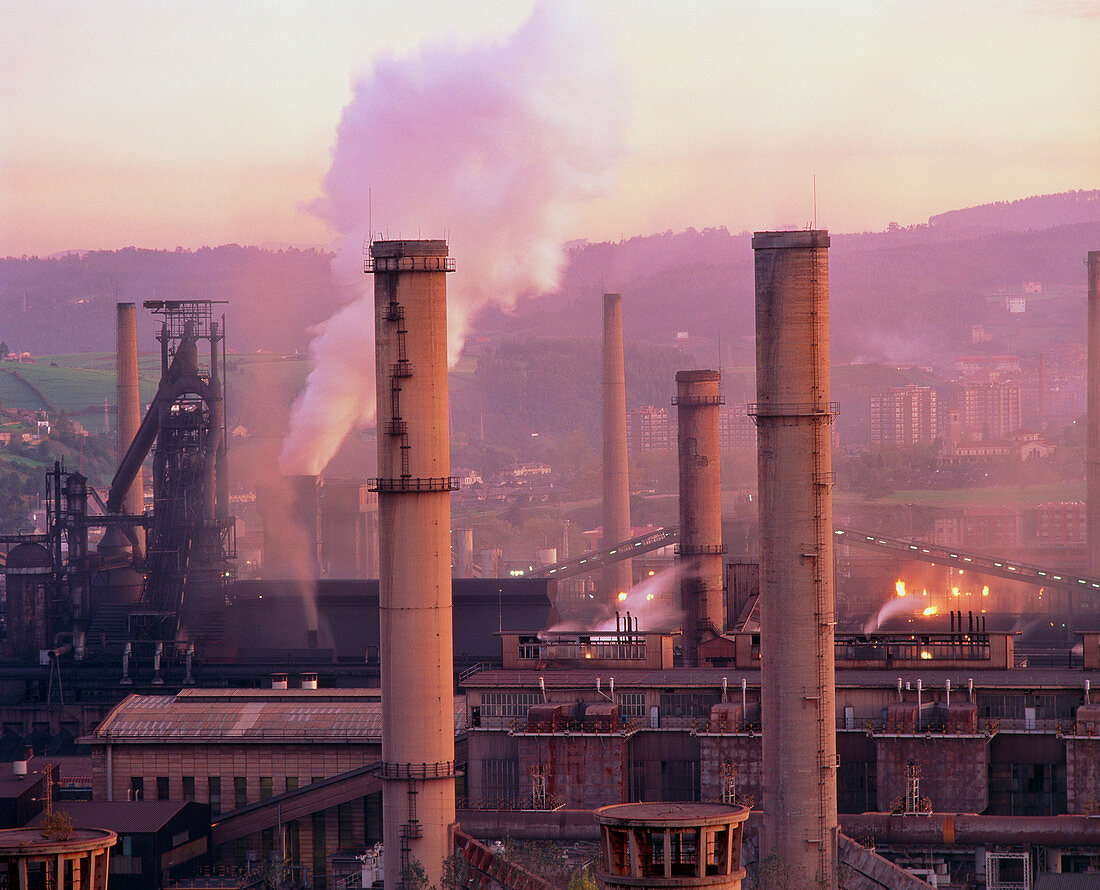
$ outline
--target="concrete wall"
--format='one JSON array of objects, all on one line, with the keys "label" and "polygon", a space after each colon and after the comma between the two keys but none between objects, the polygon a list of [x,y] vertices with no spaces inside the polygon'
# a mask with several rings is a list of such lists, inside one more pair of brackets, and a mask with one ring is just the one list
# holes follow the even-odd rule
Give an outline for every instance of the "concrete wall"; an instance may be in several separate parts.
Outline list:
[{"label": "concrete wall", "polygon": [[[260,777],[273,778],[273,795],[287,791],[286,776],[297,777],[301,787],[316,778],[325,778],[378,761],[382,755],[378,743],[356,744],[176,744],[154,743],[149,745],[95,744],[91,761],[94,800],[126,801],[133,777],[144,777],[145,800],[156,800],[156,777],[169,777],[169,800],[184,800],[182,778],[186,776],[195,778],[195,801],[209,803],[209,777],[221,777],[221,810],[234,809],[234,777],[244,777],[247,783],[248,804],[260,800]],[[111,757],[111,787],[108,793],[107,755]]]}]

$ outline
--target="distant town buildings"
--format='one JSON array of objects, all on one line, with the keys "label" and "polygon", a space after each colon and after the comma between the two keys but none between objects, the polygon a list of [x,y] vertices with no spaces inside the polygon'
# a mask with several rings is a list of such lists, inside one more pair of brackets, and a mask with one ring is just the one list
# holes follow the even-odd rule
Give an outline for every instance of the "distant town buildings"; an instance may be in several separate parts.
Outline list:
[{"label": "distant town buildings", "polygon": [[1082,502],[1052,502],[1038,505],[1037,539],[1042,544],[1059,544],[1082,545],[1086,542],[1086,505]]}]

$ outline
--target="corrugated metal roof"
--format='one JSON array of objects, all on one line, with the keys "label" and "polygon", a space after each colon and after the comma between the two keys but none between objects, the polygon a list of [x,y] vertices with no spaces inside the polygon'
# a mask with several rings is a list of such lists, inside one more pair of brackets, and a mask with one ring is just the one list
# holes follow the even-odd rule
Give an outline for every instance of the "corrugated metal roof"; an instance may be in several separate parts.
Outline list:
[{"label": "corrugated metal roof", "polygon": [[1100,874],[1044,874],[1039,876],[1036,886],[1036,890],[1100,890]]},{"label": "corrugated metal roof", "polygon": [[[56,808],[69,814],[76,828],[106,828],[120,834],[152,833],[157,831],[190,804],[185,801],[64,801],[56,804]],[[41,826],[46,819],[43,811],[30,821],[29,826]]]},{"label": "corrugated metal roof", "polygon": [[[92,739],[107,742],[195,742],[202,741],[277,742],[338,741],[380,742],[382,733],[382,712],[377,690],[362,690],[357,697],[352,690],[340,690],[340,696],[330,696],[331,690],[303,691],[289,698],[282,689],[272,696],[260,691],[229,690],[220,695],[205,689],[202,694],[156,695],[132,694],[115,707],[92,734]],[[454,698],[455,731],[466,728],[465,696]]]}]

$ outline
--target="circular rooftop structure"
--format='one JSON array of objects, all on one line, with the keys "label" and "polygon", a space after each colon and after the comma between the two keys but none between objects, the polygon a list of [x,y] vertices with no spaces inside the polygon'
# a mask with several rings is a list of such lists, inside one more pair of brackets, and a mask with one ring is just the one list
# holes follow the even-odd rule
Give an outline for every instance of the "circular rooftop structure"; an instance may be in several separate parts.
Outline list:
[{"label": "circular rooftop structure", "polygon": [[40,827],[0,830],[0,873],[6,874],[8,887],[51,887],[57,890],[106,890],[109,866],[109,850],[117,841],[116,832],[105,829],[75,828],[51,832]]},{"label": "circular rooftop structure", "polygon": [[624,890],[628,888],[683,887],[713,888],[717,890],[738,890],[746,873],[741,864],[741,847],[744,824],[749,815],[749,808],[717,803],[649,802],[611,805],[594,811],[601,834],[601,865],[597,878],[604,890]]}]

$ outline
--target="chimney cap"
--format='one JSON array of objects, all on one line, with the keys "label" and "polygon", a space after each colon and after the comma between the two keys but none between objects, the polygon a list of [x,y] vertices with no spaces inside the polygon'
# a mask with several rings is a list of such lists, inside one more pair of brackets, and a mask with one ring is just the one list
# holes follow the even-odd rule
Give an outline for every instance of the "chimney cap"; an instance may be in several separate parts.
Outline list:
[{"label": "chimney cap", "polygon": [[721,380],[720,372],[716,370],[704,369],[698,369],[696,370],[688,370],[678,371],[675,376],[676,383],[716,382]]},{"label": "chimney cap", "polygon": [[793,231],[767,231],[754,233],[752,244],[752,249],[788,249],[811,248],[828,248],[830,244],[830,237],[827,230],[795,230]]},{"label": "chimney cap", "polygon": [[375,258],[385,257],[390,258],[413,257],[445,257],[449,254],[447,240],[439,239],[431,240],[413,240],[373,241],[370,245],[371,256]]}]

